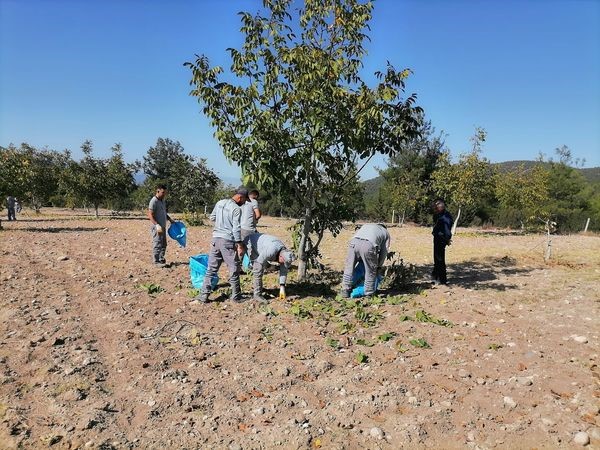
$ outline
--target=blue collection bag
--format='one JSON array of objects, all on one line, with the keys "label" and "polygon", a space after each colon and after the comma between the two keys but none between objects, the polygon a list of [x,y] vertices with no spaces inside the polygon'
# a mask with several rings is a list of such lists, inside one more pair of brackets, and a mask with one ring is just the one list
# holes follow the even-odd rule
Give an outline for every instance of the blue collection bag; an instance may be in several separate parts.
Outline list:
[{"label": "blue collection bag", "polygon": [[242,262],[242,267],[244,271],[248,271],[250,267],[250,259],[247,253],[245,253]]},{"label": "blue collection bag", "polygon": [[[352,299],[353,298],[357,298],[365,296],[364,290],[365,272],[364,262],[361,259],[355,266],[353,273],[353,279],[352,281],[353,289],[350,295]],[[375,280],[375,291],[378,287],[383,278],[382,276],[377,276]]]},{"label": "blue collection bag", "polygon": [[[195,256],[191,256],[189,261],[190,273],[191,282],[193,287],[197,289],[201,289],[203,285],[204,279],[207,271],[208,265],[208,254],[200,254]],[[219,277],[216,273],[211,280],[212,289],[214,290],[217,285],[219,281]]]},{"label": "blue collection bag", "polygon": [[185,248],[186,244],[186,228],[184,222],[178,221],[171,224],[168,229],[168,236],[177,241],[181,247]]}]

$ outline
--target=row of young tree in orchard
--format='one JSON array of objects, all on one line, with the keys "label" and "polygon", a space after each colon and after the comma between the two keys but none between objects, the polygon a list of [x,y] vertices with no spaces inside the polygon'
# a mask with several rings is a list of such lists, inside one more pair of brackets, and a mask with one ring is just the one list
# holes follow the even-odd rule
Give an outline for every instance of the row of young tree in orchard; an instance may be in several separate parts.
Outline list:
[{"label": "row of young tree in orchard", "polygon": [[[375,73],[372,84],[365,75],[363,64],[374,2],[358,0],[305,1],[301,6],[291,0],[265,0],[257,13],[240,12],[243,45],[229,49],[231,63],[228,69],[212,65],[204,54],[185,64],[190,70],[191,95],[197,99],[226,157],[241,167],[245,186],[257,186],[264,195],[265,210],[298,218],[293,234],[299,261],[299,279],[304,278],[308,265],[318,257],[319,245],[326,231],[337,234],[345,221],[367,216],[386,220],[394,209],[405,218],[424,223],[431,200],[436,196],[444,196],[464,224],[477,215],[486,222],[491,207],[502,209],[522,226],[540,220],[550,223],[554,217],[561,228],[579,215],[598,211],[597,192],[587,197],[570,168],[569,151],[562,149],[561,160],[531,169],[519,169],[507,174],[495,173],[491,164],[480,155],[486,132],[478,129],[473,139],[473,149],[452,163],[440,135],[436,137],[414,95],[406,93],[406,83],[412,72],[408,69],[397,69],[390,63]],[[171,153],[162,149],[167,140],[160,140],[140,165],[149,177],[137,190],[133,185],[134,168],[124,163],[120,148],[115,145],[112,158],[99,160],[89,151],[80,162],[73,162],[68,153],[44,155],[39,164],[47,157],[60,168],[36,191],[21,182],[15,192],[28,192],[30,202],[43,203],[43,187],[52,186],[69,205],[77,201],[96,207],[101,204],[120,209],[110,202],[122,201],[138,208],[148,200],[152,183],[165,180],[170,187],[171,210],[194,211],[218,197],[216,178],[203,161],[185,155],[177,144]],[[390,165],[381,172],[385,182],[375,197],[363,202],[363,185],[359,182],[361,170],[378,154],[389,159]],[[29,163],[22,166],[24,179],[32,180]],[[2,149],[7,158],[26,149]],[[99,194],[96,183],[107,183],[111,188]],[[131,176],[116,176],[123,171]]]},{"label": "row of young tree in orchard", "polygon": [[[204,210],[204,206],[211,206],[221,194],[224,188],[219,177],[206,165],[206,160],[196,158],[186,153],[179,142],[168,139],[159,138],[155,146],[149,148],[142,161],[126,162],[120,143],[110,149],[111,155],[103,159],[95,155],[92,142],[87,140],[81,145],[82,159],[75,160],[67,149],[61,152],[48,149],[37,149],[27,144],[17,146],[0,147],[0,192],[4,198],[8,195],[15,197],[23,204],[38,212],[42,206],[79,207],[93,209],[97,217],[100,207],[120,211],[146,208],[157,184],[168,184],[170,190],[169,205],[172,212],[184,212],[190,215],[190,221]],[[136,184],[136,173],[144,172],[144,182]]]}]

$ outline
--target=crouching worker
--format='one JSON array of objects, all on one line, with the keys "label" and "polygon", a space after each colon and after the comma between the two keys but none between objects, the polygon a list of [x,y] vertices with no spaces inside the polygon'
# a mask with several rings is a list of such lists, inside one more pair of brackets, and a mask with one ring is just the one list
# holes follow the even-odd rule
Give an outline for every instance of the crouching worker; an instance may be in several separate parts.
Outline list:
[{"label": "crouching worker", "polygon": [[343,298],[349,298],[353,287],[353,275],[354,269],[359,260],[362,260],[365,270],[365,275],[364,290],[365,296],[370,296],[375,294],[375,282],[378,270],[382,268],[387,256],[390,245],[390,235],[385,225],[381,224],[368,223],[363,225],[356,233],[349,243],[348,251],[342,281],[342,288],[340,294]]},{"label": "crouching worker", "polygon": [[288,271],[292,263],[295,259],[295,255],[285,247],[284,243],[276,237],[271,235],[259,233],[254,233],[247,237],[245,242],[247,246],[251,251],[252,259],[253,285],[254,299],[262,303],[267,302],[262,293],[263,287],[263,275],[266,267],[269,262],[279,263],[279,278],[280,292],[284,291],[287,278]]},{"label": "crouching worker", "polygon": [[232,198],[218,201],[209,217],[214,224],[211,245],[208,261],[208,266],[204,280],[201,294],[194,301],[206,303],[212,288],[211,280],[218,271],[224,261],[229,269],[229,281],[231,288],[231,300],[235,302],[242,302],[239,274],[240,270],[240,258],[245,252],[245,248],[241,238],[241,207],[248,199],[248,190],[240,186]]}]

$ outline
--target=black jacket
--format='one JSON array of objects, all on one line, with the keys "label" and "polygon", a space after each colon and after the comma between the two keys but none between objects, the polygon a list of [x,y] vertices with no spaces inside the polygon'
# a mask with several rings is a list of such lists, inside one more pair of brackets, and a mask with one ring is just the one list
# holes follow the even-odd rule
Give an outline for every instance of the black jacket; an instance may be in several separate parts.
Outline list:
[{"label": "black jacket", "polygon": [[453,219],[448,211],[444,211],[443,213],[434,215],[434,220],[435,222],[433,227],[432,234],[434,238],[442,240],[445,244],[449,243],[452,237],[451,229],[453,224]]}]

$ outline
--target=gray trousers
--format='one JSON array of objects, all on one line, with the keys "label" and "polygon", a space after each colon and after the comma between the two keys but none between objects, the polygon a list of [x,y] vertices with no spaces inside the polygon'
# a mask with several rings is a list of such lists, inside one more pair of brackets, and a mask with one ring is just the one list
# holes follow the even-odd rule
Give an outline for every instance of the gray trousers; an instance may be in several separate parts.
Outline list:
[{"label": "gray trousers", "polygon": [[13,207],[8,207],[8,221],[12,221],[16,220],[15,212],[15,208]]},{"label": "gray trousers", "polygon": [[364,287],[365,297],[375,293],[375,281],[377,273],[378,263],[378,251],[377,247],[367,240],[357,238],[353,238],[349,244],[347,256],[343,275],[342,288],[346,291],[351,291],[354,268],[359,261],[362,260],[365,268],[365,280]]},{"label": "gray trousers", "polygon": [[165,263],[165,254],[167,245],[166,232],[166,227],[163,227],[163,233],[161,234],[158,233],[154,225],[152,225],[151,228],[153,257],[154,263]]},{"label": "gray trousers", "polygon": [[258,256],[258,255],[254,250],[254,249],[247,238],[251,235],[257,233],[257,231],[255,230],[251,230],[241,229],[241,236],[242,240],[246,246],[247,247],[247,251],[246,252],[251,262],[250,263],[250,269],[252,266],[253,262]]},{"label": "gray trousers", "polygon": [[[253,292],[255,297],[262,295],[263,285],[263,277],[265,266],[256,261],[252,261],[253,285]],[[265,265],[269,263],[265,262]]]},{"label": "gray trousers", "polygon": [[211,244],[211,249],[209,255],[207,271],[204,280],[202,290],[202,294],[209,294],[212,289],[211,279],[218,271],[222,263],[225,262],[229,270],[229,281],[231,288],[231,297],[234,299],[240,299],[241,293],[239,276],[240,266],[240,261],[234,241],[228,240],[221,238],[213,238]]}]

